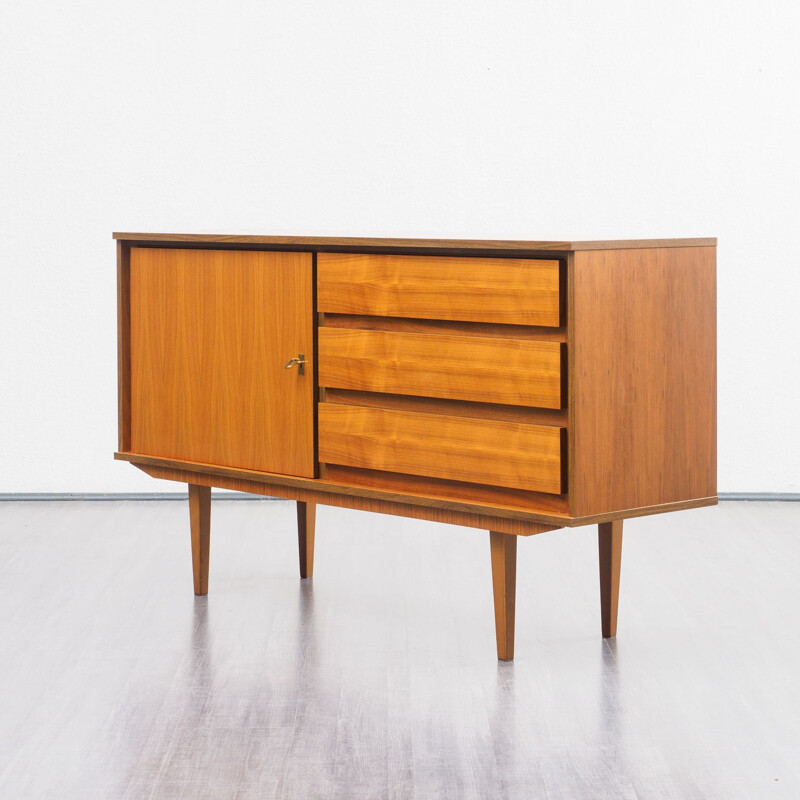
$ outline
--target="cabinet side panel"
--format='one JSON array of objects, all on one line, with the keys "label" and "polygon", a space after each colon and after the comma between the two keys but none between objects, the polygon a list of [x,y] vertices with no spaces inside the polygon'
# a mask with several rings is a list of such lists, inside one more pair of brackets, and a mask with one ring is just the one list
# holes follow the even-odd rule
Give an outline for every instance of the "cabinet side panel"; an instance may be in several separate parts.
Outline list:
[{"label": "cabinet side panel", "polygon": [[571,423],[572,451],[571,514],[576,517],[716,496],[716,247],[689,247],[685,248],[592,251],[575,252],[571,292],[570,353],[572,360]]}]

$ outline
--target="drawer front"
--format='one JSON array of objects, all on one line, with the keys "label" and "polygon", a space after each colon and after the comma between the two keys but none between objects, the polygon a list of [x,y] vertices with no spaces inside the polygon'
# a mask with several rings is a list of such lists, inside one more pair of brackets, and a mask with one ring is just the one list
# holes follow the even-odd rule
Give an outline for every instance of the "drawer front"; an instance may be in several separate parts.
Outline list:
[{"label": "drawer front", "polygon": [[556,327],[560,324],[559,262],[552,260],[426,256],[408,256],[320,253],[318,257],[318,308],[321,312]]},{"label": "drawer front", "polygon": [[562,446],[566,430],[558,427],[321,403],[319,407],[319,457],[321,462],[354,467],[560,494],[562,490]]},{"label": "drawer front", "polygon": [[319,328],[319,385],[325,387],[555,409],[562,408],[562,343],[482,337],[334,328]]}]

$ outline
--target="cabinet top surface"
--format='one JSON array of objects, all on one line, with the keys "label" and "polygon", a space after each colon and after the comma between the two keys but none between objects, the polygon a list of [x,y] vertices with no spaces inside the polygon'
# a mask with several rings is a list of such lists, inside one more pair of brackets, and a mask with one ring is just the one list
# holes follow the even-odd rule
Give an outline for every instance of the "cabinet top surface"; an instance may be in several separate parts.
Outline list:
[{"label": "cabinet top surface", "polygon": [[375,250],[389,252],[393,251],[448,252],[497,252],[514,253],[537,252],[566,252],[584,250],[629,249],[673,247],[701,247],[716,246],[717,238],[678,238],[594,241],[546,241],[429,239],[349,237],[240,235],[122,232],[115,232],[112,237],[117,240],[152,245],[174,245],[181,244],[205,246],[213,245],[226,246],[272,247],[288,249],[309,249],[335,251]]}]

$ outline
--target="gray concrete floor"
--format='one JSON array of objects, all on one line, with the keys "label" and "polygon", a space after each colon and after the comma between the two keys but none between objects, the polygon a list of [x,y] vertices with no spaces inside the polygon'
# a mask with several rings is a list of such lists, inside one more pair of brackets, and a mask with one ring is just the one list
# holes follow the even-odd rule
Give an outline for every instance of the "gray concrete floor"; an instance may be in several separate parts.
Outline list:
[{"label": "gray concrete floor", "polygon": [[185,502],[0,502],[0,798],[439,798],[800,798],[800,503],[735,503],[626,522],[618,638],[601,640],[595,528],[554,532],[523,540],[519,547],[516,662],[495,661],[488,533],[325,507],[318,512],[316,578],[299,581],[293,504],[257,501],[219,501],[213,505],[210,596],[196,600],[192,594],[187,508]]}]

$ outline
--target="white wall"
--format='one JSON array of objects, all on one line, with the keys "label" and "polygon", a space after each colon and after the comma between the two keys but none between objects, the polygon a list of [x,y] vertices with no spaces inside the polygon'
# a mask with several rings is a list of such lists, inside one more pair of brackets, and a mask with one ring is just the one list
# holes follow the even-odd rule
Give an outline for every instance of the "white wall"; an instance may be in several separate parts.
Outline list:
[{"label": "white wall", "polygon": [[163,2],[3,0],[0,17],[0,492],[156,491],[173,489],[111,459],[116,443],[115,259],[111,230],[504,238],[719,237],[719,483],[721,491],[799,491],[800,266],[795,242],[800,213],[800,106],[798,102],[800,7],[796,2],[561,2],[400,2]]}]

